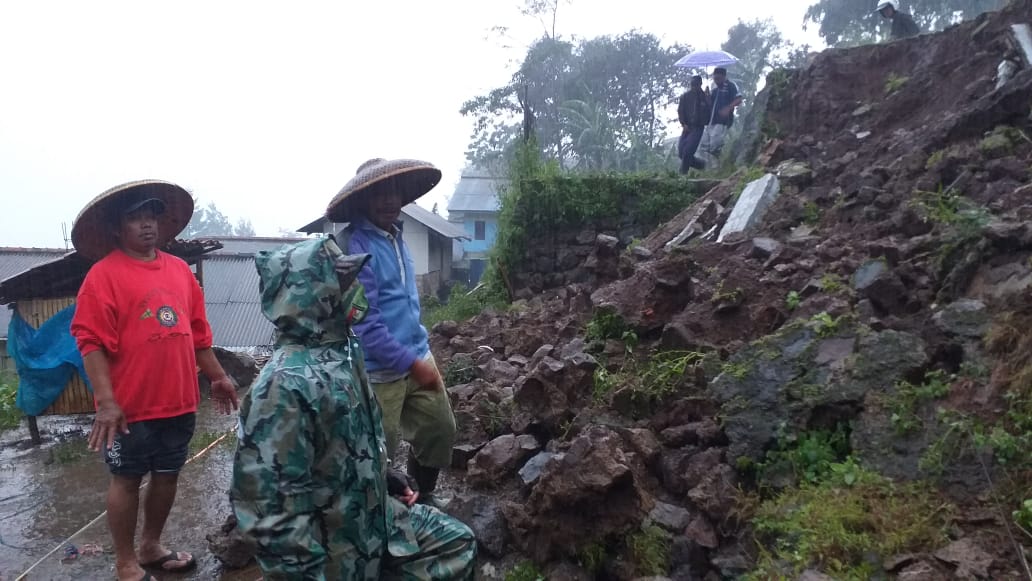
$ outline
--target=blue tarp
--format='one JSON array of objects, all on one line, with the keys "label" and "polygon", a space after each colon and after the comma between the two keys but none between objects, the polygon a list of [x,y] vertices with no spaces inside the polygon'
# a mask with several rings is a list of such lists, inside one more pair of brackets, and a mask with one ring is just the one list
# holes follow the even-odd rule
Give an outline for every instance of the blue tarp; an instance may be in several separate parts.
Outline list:
[{"label": "blue tarp", "polygon": [[77,371],[89,387],[82,360],[75,341],[70,332],[71,321],[75,310],[75,305],[71,305],[44,322],[39,329],[33,329],[15,310],[8,331],[8,352],[15,362],[19,380],[16,402],[17,407],[30,416],[36,416],[44,412],[61,394],[73,373]]}]

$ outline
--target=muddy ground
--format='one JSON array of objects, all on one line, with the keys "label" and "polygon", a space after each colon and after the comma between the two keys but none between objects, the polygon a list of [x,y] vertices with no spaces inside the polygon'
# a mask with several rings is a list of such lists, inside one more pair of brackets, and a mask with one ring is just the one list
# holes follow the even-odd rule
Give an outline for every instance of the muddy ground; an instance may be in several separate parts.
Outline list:
[{"label": "muddy ground", "polygon": [[[100,456],[87,450],[86,438],[93,415],[39,418],[45,442],[36,448],[28,440],[28,430],[24,426],[0,434],[0,580],[13,581],[39,561],[25,578],[34,580],[114,579],[114,557],[105,518],[98,518],[104,511],[108,472]],[[187,574],[157,574],[157,579],[253,580],[262,577],[255,568],[223,572],[220,563],[207,552],[206,535],[219,527],[230,513],[227,495],[236,440],[232,435],[236,416],[219,416],[204,401],[199,412],[191,457],[221,434],[230,433],[228,437],[188,464],[183,471],[177,500],[167,524],[164,542],[169,548],[191,552],[198,559],[198,568]],[[66,559],[66,548],[75,546],[81,554],[73,559]],[[56,547],[61,547],[51,555],[45,556]]]}]

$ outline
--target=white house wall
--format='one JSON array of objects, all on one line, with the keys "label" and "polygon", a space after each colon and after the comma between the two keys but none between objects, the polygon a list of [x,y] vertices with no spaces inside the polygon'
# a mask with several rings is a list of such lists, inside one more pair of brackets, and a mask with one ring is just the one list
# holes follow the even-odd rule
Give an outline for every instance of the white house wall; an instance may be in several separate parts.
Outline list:
[{"label": "white house wall", "polygon": [[417,275],[422,275],[427,273],[431,270],[429,262],[429,229],[424,225],[407,217],[403,217],[404,229],[403,237],[408,246],[414,262],[415,270]]}]

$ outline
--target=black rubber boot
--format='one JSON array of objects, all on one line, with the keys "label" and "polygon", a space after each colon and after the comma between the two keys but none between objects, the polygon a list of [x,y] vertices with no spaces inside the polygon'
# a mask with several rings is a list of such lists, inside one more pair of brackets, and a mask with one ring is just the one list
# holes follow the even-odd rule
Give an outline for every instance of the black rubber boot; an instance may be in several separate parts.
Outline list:
[{"label": "black rubber boot", "polygon": [[436,488],[440,470],[436,468],[422,466],[414,457],[410,456],[407,463],[408,473],[418,486],[419,498],[418,502],[439,508],[442,508],[448,503],[434,494]]}]

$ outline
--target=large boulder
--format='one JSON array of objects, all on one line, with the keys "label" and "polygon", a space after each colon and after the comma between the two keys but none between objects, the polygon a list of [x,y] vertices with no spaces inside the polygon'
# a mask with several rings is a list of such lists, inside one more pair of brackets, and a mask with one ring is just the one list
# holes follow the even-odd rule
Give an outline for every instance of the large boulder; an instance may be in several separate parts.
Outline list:
[{"label": "large boulder", "polygon": [[917,336],[890,330],[879,332],[839,320],[834,326],[824,320],[817,323],[796,323],[746,346],[731,357],[711,386],[713,393],[722,405],[725,432],[729,441],[728,459],[733,462],[743,457],[759,462],[774,444],[779,430],[799,432],[811,429],[832,429],[838,424],[856,419],[870,399],[889,394],[898,380],[920,369],[927,361],[924,342]]},{"label": "large boulder", "polygon": [[569,449],[549,460],[525,502],[506,503],[503,508],[515,546],[539,563],[558,557],[573,557],[582,549],[592,544],[621,537],[638,526],[653,508],[653,501],[645,490],[643,479],[647,473],[642,452],[636,448],[631,434],[596,425],[588,428],[570,444]]}]

